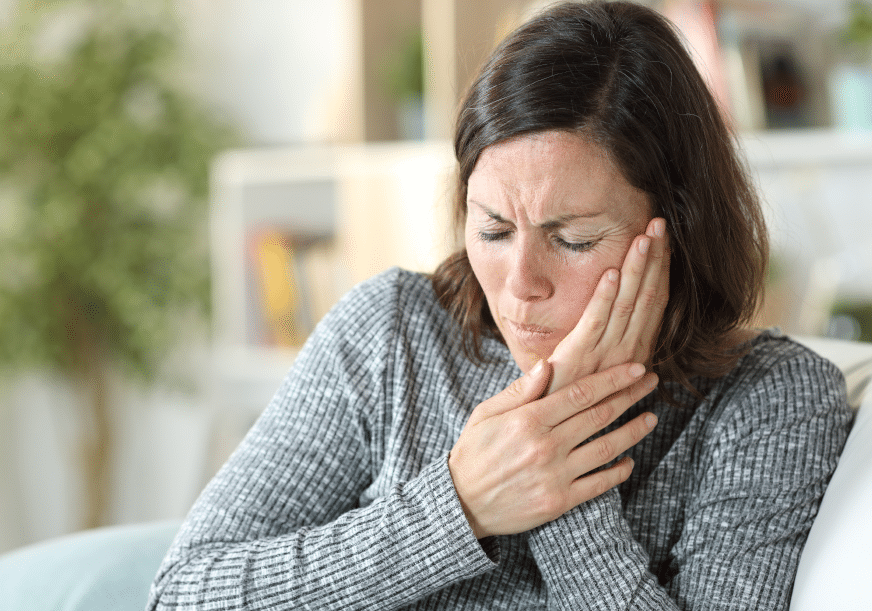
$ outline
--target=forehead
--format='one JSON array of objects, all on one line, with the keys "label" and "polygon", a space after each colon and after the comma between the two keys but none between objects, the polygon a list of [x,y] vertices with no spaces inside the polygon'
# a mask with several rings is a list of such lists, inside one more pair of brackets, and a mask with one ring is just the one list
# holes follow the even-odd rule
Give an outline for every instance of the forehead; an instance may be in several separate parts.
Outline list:
[{"label": "forehead", "polygon": [[570,214],[589,215],[595,214],[648,215],[648,199],[645,194],[629,184],[603,148],[584,136],[572,132],[552,131],[516,137],[487,147],[482,153],[469,179],[466,199],[506,213],[523,213],[533,221]]}]

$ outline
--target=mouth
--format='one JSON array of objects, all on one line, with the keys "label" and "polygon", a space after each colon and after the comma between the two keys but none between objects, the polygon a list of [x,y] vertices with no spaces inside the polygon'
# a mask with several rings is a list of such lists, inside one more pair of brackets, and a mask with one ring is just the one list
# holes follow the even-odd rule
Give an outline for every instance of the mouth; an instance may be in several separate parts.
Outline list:
[{"label": "mouth", "polygon": [[550,328],[538,325],[520,323],[504,318],[507,325],[518,338],[530,341],[541,341],[549,338],[554,334],[554,330]]}]

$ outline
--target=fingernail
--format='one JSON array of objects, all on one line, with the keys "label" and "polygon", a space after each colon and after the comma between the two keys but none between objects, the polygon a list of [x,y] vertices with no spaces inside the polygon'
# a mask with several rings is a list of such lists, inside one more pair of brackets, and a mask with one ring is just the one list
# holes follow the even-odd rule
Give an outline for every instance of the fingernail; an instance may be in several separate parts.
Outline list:
[{"label": "fingernail", "polygon": [[607,279],[611,282],[616,282],[618,279],[618,271],[614,269],[612,269],[607,271]]},{"label": "fingernail", "polygon": [[658,421],[657,417],[653,414],[649,414],[645,416],[645,422],[649,429],[653,429],[656,425]]},{"label": "fingernail", "polygon": [[540,359],[536,364],[530,371],[529,374],[531,377],[535,377],[539,375],[541,372],[543,368],[543,361]]},{"label": "fingernail", "polygon": [[630,365],[628,372],[632,377],[637,378],[641,377],[645,373],[645,369],[644,365],[637,363]]},{"label": "fingernail", "polygon": [[646,237],[639,241],[638,249],[641,254],[647,254],[650,244],[650,239]]},{"label": "fingernail", "polygon": [[654,224],[654,232],[656,237],[663,237],[665,228],[665,221],[659,218]]}]

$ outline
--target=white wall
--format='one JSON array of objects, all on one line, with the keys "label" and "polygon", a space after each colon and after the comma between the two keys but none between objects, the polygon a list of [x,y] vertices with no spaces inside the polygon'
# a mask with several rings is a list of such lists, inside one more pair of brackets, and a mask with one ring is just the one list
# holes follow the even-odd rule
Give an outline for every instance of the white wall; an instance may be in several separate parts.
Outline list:
[{"label": "white wall", "polygon": [[362,122],[362,85],[359,81],[358,1],[353,0],[177,0],[180,12],[188,25],[194,60],[203,78],[202,86],[207,94],[239,120],[254,144],[268,144],[352,140],[358,137]]}]

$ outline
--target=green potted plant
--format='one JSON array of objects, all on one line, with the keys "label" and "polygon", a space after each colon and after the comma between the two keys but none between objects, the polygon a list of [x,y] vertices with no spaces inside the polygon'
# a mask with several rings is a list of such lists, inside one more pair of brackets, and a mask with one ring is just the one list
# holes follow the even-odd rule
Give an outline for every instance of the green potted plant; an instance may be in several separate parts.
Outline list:
[{"label": "green potted plant", "polygon": [[[3,52],[0,59],[0,216],[0,325],[0,368],[8,374],[42,369],[62,374],[81,390],[83,417],[94,432],[80,449],[88,502],[83,526],[98,526],[107,520],[112,444],[111,409],[107,396],[107,374],[113,370],[148,383],[159,375],[162,360],[178,331],[180,312],[195,312],[204,321],[209,311],[209,280],[205,220],[209,162],[215,153],[235,141],[232,130],[212,118],[200,103],[177,84],[172,65],[177,43],[166,3],[151,6],[157,18],[142,19],[122,0],[48,3],[22,0],[2,33]],[[87,17],[66,51],[48,57],[40,49],[40,24],[52,21],[53,12],[75,4]]]},{"label": "green potted plant", "polygon": [[868,63],[872,58],[872,18],[872,5],[866,0],[856,0],[850,4],[848,20],[839,33],[840,42],[848,55],[852,55],[860,63]]},{"label": "green potted plant", "polygon": [[841,129],[854,131],[859,130],[867,131],[872,130],[872,4],[867,0],[856,0],[849,5],[849,16],[845,24],[837,33],[837,47],[840,60],[830,76],[830,87],[834,110],[833,116],[835,125]]},{"label": "green potted plant", "polygon": [[383,78],[385,90],[396,106],[398,129],[402,137],[409,139],[420,139],[424,137],[424,105],[423,101],[425,68],[423,34],[419,28],[406,33],[395,48],[394,52],[387,60]]}]

